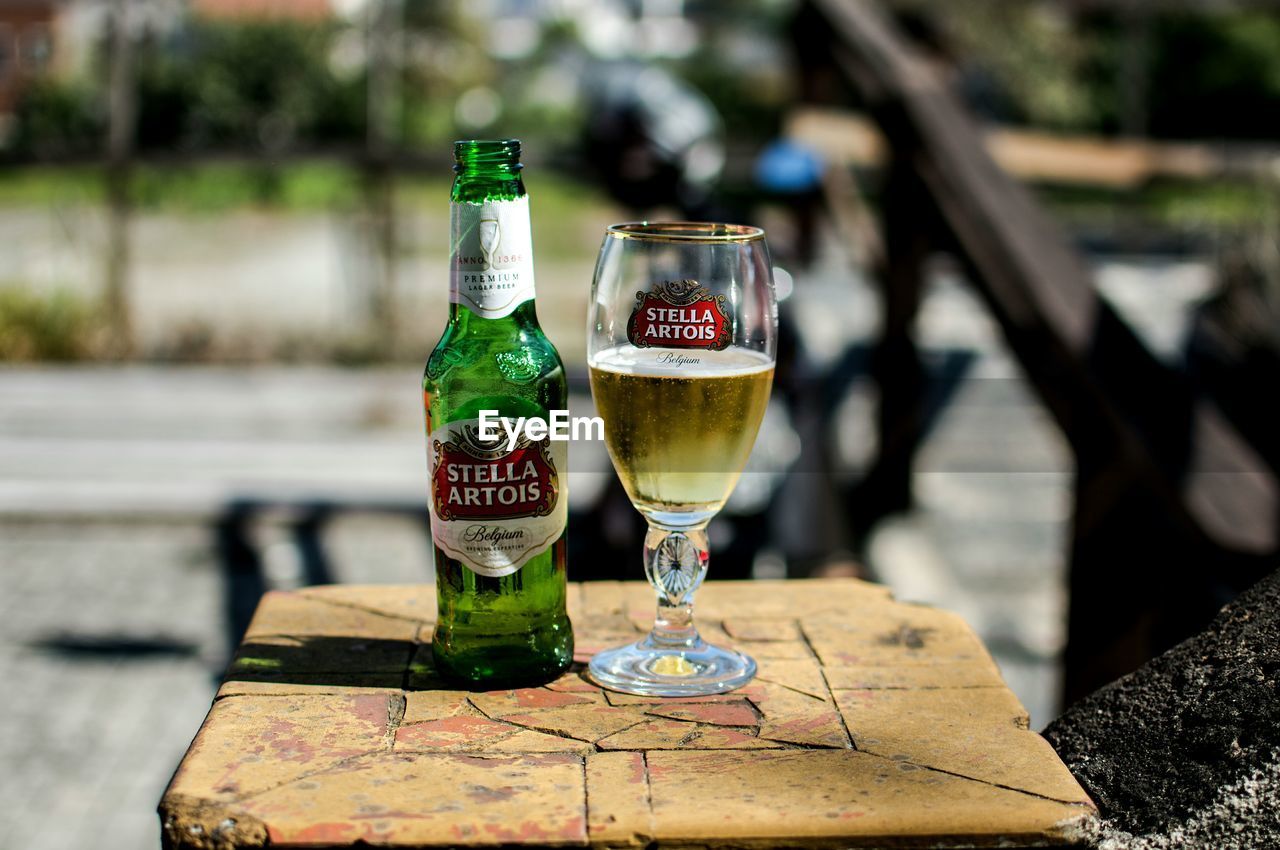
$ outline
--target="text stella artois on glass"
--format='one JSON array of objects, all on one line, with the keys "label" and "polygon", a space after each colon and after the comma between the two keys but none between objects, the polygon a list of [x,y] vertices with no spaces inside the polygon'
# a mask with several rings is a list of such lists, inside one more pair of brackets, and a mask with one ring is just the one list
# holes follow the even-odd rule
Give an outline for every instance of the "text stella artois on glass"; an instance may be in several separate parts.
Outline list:
[{"label": "text stella artois on glass", "polygon": [[695,280],[686,279],[655,283],[648,292],[636,292],[636,303],[627,326],[628,338],[632,345],[642,348],[648,347],[723,350],[729,346],[732,336],[730,321],[724,304],[725,296],[712,294]]}]

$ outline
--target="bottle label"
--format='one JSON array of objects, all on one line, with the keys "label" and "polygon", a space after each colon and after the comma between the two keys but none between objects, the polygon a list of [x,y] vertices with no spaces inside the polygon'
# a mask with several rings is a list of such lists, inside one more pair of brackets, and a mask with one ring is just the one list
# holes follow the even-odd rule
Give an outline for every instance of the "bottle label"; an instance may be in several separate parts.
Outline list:
[{"label": "bottle label", "polygon": [[567,526],[567,500],[560,484],[560,475],[567,465],[567,442],[546,440],[532,441],[522,436],[510,450],[505,432],[493,441],[481,437],[478,418],[454,421],[432,432],[428,439],[431,486],[430,512],[433,540],[440,549],[482,576],[495,577],[510,575],[554,544]]},{"label": "bottle label", "polygon": [[488,200],[481,203],[461,202],[451,204],[451,303],[463,305],[481,317],[491,319],[509,316],[517,307],[535,297],[528,196],[511,200]]},{"label": "bottle label", "polygon": [[649,347],[718,350],[726,349],[731,341],[731,326],[722,295],[713,295],[696,281],[687,279],[654,283],[649,292],[637,292],[635,305],[627,327],[629,341],[636,347]]}]

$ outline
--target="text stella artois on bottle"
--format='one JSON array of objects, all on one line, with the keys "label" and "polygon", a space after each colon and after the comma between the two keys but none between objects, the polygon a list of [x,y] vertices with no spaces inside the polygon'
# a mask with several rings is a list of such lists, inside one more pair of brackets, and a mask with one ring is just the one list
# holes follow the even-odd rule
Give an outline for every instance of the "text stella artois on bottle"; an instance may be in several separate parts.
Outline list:
[{"label": "text stella artois on bottle", "polygon": [[479,419],[465,419],[448,424],[442,433],[432,433],[430,446],[432,532],[437,547],[478,574],[493,577],[508,575],[520,569],[531,558],[547,550],[564,532],[567,519],[567,500],[560,481],[568,460],[564,442],[522,440],[509,452],[504,437],[489,441],[482,437]]},{"label": "text stella artois on bottle", "polygon": [[450,319],[427,364],[423,382],[429,469],[429,501],[439,613],[432,643],[436,667],[447,679],[494,688],[547,681],[566,669],[572,658],[573,639],[566,611],[567,442],[490,429],[483,417],[497,415],[505,422],[541,421],[567,406],[567,385],[560,357],[537,323],[528,199],[522,179],[517,140],[457,142],[451,209]]}]

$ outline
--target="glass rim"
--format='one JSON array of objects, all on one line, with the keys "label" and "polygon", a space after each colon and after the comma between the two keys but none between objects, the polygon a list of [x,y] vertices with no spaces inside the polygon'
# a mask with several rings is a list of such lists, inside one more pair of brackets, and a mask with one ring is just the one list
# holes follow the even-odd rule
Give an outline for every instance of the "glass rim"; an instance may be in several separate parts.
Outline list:
[{"label": "glass rim", "polygon": [[609,225],[606,229],[606,234],[615,238],[645,241],[712,243],[737,243],[763,240],[765,234],[763,228],[747,225],[713,222],[679,221],[634,221]]}]

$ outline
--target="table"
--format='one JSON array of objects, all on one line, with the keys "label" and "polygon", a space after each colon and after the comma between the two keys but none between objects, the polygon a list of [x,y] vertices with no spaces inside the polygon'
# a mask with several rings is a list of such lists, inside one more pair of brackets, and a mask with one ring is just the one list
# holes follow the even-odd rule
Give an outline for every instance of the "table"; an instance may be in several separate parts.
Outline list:
[{"label": "table", "polygon": [[[399,848],[509,844],[577,846],[965,846],[1071,844],[1097,814],[1091,802],[1042,737],[1028,730],[1027,713],[1005,685],[984,646],[961,619],[944,611],[894,601],[884,587],[848,579],[706,583],[695,608],[705,637],[744,648],[759,661],[759,678],[735,693],[694,699],[644,698],[601,691],[580,677],[581,664],[546,687],[472,693],[449,689],[433,673],[429,643],[435,607],[433,587],[331,586],[266,594],[204,722],[159,805],[166,848],[327,847],[366,843]],[[570,595],[580,663],[600,648],[637,637],[653,622],[653,591],[641,583],[571,584]]]}]

